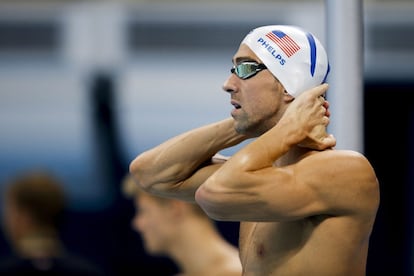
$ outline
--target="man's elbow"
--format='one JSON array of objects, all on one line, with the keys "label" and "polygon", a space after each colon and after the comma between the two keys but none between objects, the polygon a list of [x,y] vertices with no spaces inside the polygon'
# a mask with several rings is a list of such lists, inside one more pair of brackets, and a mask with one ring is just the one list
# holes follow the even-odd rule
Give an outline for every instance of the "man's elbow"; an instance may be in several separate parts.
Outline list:
[{"label": "man's elbow", "polygon": [[137,157],[130,163],[129,168],[129,172],[131,176],[132,176],[136,183],[141,188],[145,190],[148,190],[151,186],[151,184],[147,177],[145,172],[148,172],[144,166],[145,163],[139,158],[141,157]]},{"label": "man's elbow", "polygon": [[231,220],[225,212],[226,208],[224,208],[222,199],[219,193],[214,192],[212,189],[208,188],[203,185],[201,185],[197,190],[195,194],[195,199],[198,204],[204,211],[209,217],[215,220],[222,221]]},{"label": "man's elbow", "polygon": [[138,157],[136,158],[130,162],[129,167],[129,173],[133,175],[138,174],[140,171],[140,163],[138,159],[140,157]]}]

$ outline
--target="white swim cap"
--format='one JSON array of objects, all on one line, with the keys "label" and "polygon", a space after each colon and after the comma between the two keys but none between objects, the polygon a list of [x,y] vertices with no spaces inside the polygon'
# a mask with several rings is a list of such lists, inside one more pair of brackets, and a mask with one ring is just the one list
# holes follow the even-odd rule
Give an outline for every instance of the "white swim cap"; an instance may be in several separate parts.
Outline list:
[{"label": "white swim cap", "polygon": [[282,25],[270,25],[259,27],[254,29],[246,36],[242,42],[248,46],[262,61],[270,71],[281,83],[289,94],[296,97],[301,93],[324,82],[329,72],[329,64],[326,51],[318,39],[312,34],[298,27]]}]

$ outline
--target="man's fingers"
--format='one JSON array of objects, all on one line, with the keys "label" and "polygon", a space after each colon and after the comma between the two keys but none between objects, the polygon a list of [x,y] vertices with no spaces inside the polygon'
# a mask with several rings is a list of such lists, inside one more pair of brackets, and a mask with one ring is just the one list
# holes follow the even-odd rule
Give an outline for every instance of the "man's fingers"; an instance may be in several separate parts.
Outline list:
[{"label": "man's fingers", "polygon": [[323,98],[323,96],[326,92],[328,89],[329,85],[327,83],[323,83],[323,84],[317,86],[311,89],[310,92],[311,93],[316,97],[322,96]]},{"label": "man's fingers", "polygon": [[336,138],[331,134],[329,134],[329,135],[323,138],[323,140],[324,144],[328,146],[329,147],[335,147],[336,145]]}]

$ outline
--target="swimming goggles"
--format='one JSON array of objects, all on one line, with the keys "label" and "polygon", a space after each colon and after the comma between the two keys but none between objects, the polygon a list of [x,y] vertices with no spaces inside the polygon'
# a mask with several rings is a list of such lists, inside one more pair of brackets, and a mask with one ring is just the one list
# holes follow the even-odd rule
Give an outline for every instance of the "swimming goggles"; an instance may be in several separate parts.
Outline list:
[{"label": "swimming goggles", "polygon": [[230,71],[235,74],[241,79],[245,80],[254,76],[259,72],[267,68],[264,64],[260,64],[255,62],[250,61],[246,61],[238,64],[232,67]]}]

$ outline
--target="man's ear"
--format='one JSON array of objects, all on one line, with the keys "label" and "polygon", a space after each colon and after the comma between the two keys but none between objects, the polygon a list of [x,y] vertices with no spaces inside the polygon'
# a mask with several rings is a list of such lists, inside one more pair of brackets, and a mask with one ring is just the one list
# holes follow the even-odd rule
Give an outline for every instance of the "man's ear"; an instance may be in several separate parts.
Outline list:
[{"label": "man's ear", "polygon": [[285,90],[284,89],[284,93],[283,97],[285,102],[288,103],[292,102],[294,99],[295,98],[291,95]]}]

